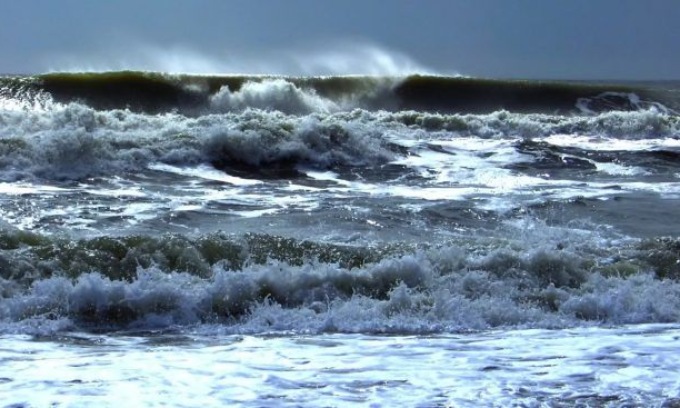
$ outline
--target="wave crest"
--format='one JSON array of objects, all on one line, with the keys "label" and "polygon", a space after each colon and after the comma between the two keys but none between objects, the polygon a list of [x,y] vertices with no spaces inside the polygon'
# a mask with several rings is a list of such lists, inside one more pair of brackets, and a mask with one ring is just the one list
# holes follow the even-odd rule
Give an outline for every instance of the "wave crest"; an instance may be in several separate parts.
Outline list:
[{"label": "wave crest", "polygon": [[275,110],[290,114],[308,114],[314,112],[326,113],[339,110],[339,106],[332,101],[321,97],[313,90],[304,90],[283,79],[273,79],[256,82],[250,81],[243,84],[239,90],[232,92],[228,86],[224,86],[215,94],[210,97],[211,110],[220,112],[229,111],[242,111],[250,108],[254,109]]},{"label": "wave crest", "polygon": [[[58,269],[33,276],[31,286],[3,275],[0,319],[12,324],[25,323],[28,331],[36,319],[48,322],[66,319],[79,328],[156,328],[212,323],[226,324],[223,330],[265,332],[270,330],[415,333],[496,327],[571,327],[593,321],[611,324],[680,321],[680,284],[675,273],[670,279],[666,258],[657,255],[661,250],[677,255],[676,241],[656,240],[613,248],[576,237],[542,235],[540,248],[519,240],[509,247],[492,247],[480,252],[480,243],[448,243],[432,248],[389,247],[368,249],[330,245],[270,236],[248,236],[237,239],[215,234],[194,240],[176,236],[160,239],[148,237],[98,238],[88,241],[66,242],[60,251],[58,242],[25,233],[4,236],[4,254],[12,254],[14,267],[31,262],[44,269],[49,266],[39,258],[52,255],[51,265]],[[121,277],[112,259],[137,259],[128,276]],[[75,274],[62,269],[70,264]],[[11,261],[0,257],[0,265]],[[562,246],[554,247],[557,238]]]}]

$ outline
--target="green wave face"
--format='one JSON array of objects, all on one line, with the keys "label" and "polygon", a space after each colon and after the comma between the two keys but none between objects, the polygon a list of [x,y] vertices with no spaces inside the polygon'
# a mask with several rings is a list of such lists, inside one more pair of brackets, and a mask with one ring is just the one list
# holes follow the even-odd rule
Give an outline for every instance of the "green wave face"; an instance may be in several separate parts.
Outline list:
[{"label": "green wave face", "polygon": [[58,102],[65,103],[77,101],[98,109],[128,109],[139,112],[154,113],[180,111],[191,113],[203,112],[210,107],[210,98],[225,88],[234,93],[240,92],[245,84],[270,82],[276,80],[285,81],[298,90],[316,95],[347,109],[356,108],[380,109],[389,111],[410,110],[447,113],[487,113],[500,110],[527,113],[577,112],[577,104],[585,99],[601,99],[601,95],[609,95],[604,101],[592,103],[592,110],[599,112],[613,110],[633,110],[639,108],[628,96],[634,94],[646,103],[657,103],[672,109],[678,109],[677,84],[610,84],[532,81],[516,81],[433,76],[383,77],[353,76],[349,77],[299,77],[175,75],[153,72],[122,71],[97,73],[51,73],[25,79],[11,77],[0,80],[4,88],[26,87],[35,92],[47,92]]}]

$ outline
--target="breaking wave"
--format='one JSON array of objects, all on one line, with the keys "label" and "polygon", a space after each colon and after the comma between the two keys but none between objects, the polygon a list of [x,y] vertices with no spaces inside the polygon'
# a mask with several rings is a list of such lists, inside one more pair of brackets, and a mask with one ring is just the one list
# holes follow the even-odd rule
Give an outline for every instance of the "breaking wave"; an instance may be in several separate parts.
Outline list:
[{"label": "breaking wave", "polygon": [[[485,115],[443,115],[411,111],[391,113],[360,110],[325,114],[287,115],[280,112],[248,108],[242,111],[191,117],[177,114],[145,115],[123,110],[98,111],[76,102],[43,110],[4,110],[0,112],[0,180],[9,181],[36,178],[51,180],[76,180],[138,172],[155,163],[189,166],[208,164],[220,169],[235,171],[241,176],[258,178],[268,173],[275,177],[277,168],[285,174],[295,174],[295,167],[303,166],[321,169],[370,168],[418,153],[398,144],[402,134],[426,143],[443,138],[450,140],[467,137],[519,139],[541,138],[559,134],[598,138],[606,135],[628,140],[671,140],[677,138],[680,128],[679,117],[655,111],[609,112],[593,116],[522,115],[503,111]],[[639,151],[616,158],[616,152],[592,154],[580,153],[582,157],[607,163],[630,159],[630,164],[649,162]],[[224,91],[214,102],[234,107],[249,97]],[[293,93],[282,104],[295,105],[299,111],[320,107]],[[575,154],[576,150],[552,148],[555,152]],[[669,161],[673,154],[669,149]]]},{"label": "breaking wave", "polygon": [[99,73],[57,73],[26,77],[12,77],[0,79],[0,86],[5,94],[25,97],[30,94],[48,94],[59,103],[80,102],[96,109],[128,109],[140,112],[153,113],[177,111],[187,113],[205,113],[215,101],[219,108],[241,110],[248,107],[286,111],[290,109],[286,102],[292,102],[294,107],[305,106],[304,113],[312,103],[326,109],[336,106],[342,109],[364,108],[374,110],[415,110],[444,113],[488,113],[500,110],[525,113],[584,113],[593,114],[611,111],[627,111],[653,108],[666,113],[676,111],[678,106],[677,94],[663,86],[641,85],[489,80],[471,78],[416,75],[406,76],[336,76],[314,77],[238,76],[210,76],[123,71]]},{"label": "breaking wave", "polygon": [[495,327],[568,327],[596,322],[610,324],[680,321],[680,270],[675,262],[680,255],[676,240],[612,241],[587,232],[552,233],[534,229],[540,237],[510,241],[473,240],[416,246],[400,244],[372,247],[357,247],[254,234],[235,236],[219,233],[191,238],[180,235],[104,237],[76,241],[7,230],[2,235],[0,318],[8,325],[6,330],[34,330],[51,327],[97,329],[155,329],[200,324],[227,324],[221,329],[239,332],[299,331],[382,332],[413,333],[485,329]]}]

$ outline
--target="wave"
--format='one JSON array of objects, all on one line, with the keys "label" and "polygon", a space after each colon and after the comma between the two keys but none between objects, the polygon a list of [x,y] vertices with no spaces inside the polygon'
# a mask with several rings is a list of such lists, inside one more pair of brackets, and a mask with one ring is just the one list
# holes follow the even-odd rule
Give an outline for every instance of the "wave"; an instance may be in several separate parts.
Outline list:
[{"label": "wave", "polygon": [[70,104],[62,108],[43,112],[12,111],[0,113],[0,167],[4,171],[0,178],[7,181],[37,177],[54,180],[73,180],[134,172],[146,169],[152,163],[187,165],[206,163],[249,177],[259,177],[275,170],[292,171],[296,165],[307,165],[320,168],[382,165],[394,155],[387,140],[381,139],[375,129],[358,121],[346,121],[315,117],[290,117],[277,112],[249,110],[240,114],[215,115],[193,118],[172,114],[153,116],[131,113],[127,111],[97,111],[79,104]]},{"label": "wave", "polygon": [[635,151],[617,158],[616,152],[594,154],[586,149],[582,152],[556,147],[550,148],[554,154],[572,153],[585,159],[608,163],[616,161],[631,165],[661,163],[672,164],[674,147],[662,141],[676,139],[680,131],[680,116],[653,109],[626,112],[616,111],[592,115],[523,114],[501,111],[485,114],[445,114],[410,111],[391,112],[360,109],[332,112],[336,104],[323,104],[283,80],[275,84],[280,104],[296,108],[297,114],[285,114],[277,110],[255,109],[251,105],[265,105],[257,86],[243,85],[241,92],[219,91],[212,97],[213,113],[195,117],[173,112],[151,115],[124,110],[100,110],[75,102],[64,104],[41,98],[32,99],[29,106],[13,105],[0,110],[0,180],[11,181],[31,179],[72,180],[128,174],[147,170],[150,165],[160,163],[182,166],[210,165],[244,178],[276,178],[297,177],[301,167],[342,172],[348,169],[363,169],[367,172],[419,153],[424,145],[465,138],[522,140],[567,135],[592,138],[583,142],[592,145],[597,139],[601,145],[617,140],[648,140],[646,147],[652,156],[645,158]]},{"label": "wave", "polygon": [[249,107],[276,110],[288,113],[306,113],[319,107],[323,110],[350,110],[354,108],[395,111],[408,110],[445,113],[488,113],[501,110],[524,113],[598,113],[612,111],[627,111],[654,108],[663,111],[676,111],[680,105],[674,83],[653,86],[649,84],[610,84],[558,82],[493,80],[471,78],[415,75],[401,77],[341,76],[317,77],[227,76],[175,75],[154,72],[121,71],[98,73],[55,73],[21,78],[13,77],[0,79],[3,94],[24,95],[29,91],[37,95],[49,94],[58,103],[80,102],[98,110],[127,109],[138,112],[159,113],[175,111],[190,114],[208,113],[215,106],[220,110],[241,110]]},{"label": "wave", "polygon": [[234,236],[219,233],[191,238],[181,235],[104,237],[76,241],[11,230],[0,234],[0,271],[0,316],[4,329],[27,332],[60,328],[87,330],[153,329],[192,326],[199,324],[220,324],[223,330],[262,332],[289,330],[297,331],[386,332],[411,333],[485,329],[493,327],[568,327],[582,325],[680,321],[680,270],[674,261],[679,256],[677,240],[665,239],[614,242],[573,230],[568,235],[551,233],[545,227],[531,230],[532,238],[510,241],[481,238],[415,246],[396,244],[368,247],[355,247],[265,235]]}]

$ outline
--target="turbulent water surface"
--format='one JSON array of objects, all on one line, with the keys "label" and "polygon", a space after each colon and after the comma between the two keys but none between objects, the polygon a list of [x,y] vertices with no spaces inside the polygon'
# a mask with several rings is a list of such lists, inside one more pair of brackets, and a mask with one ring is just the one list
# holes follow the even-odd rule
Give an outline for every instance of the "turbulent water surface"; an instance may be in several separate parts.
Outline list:
[{"label": "turbulent water surface", "polygon": [[680,242],[676,228],[680,219],[680,83],[604,83],[510,81],[424,76],[396,77],[269,77],[172,75],[159,73],[114,72],[0,77],[0,400],[7,406],[225,405],[274,406],[480,406],[680,406],[680,377],[675,374],[680,348]]}]

